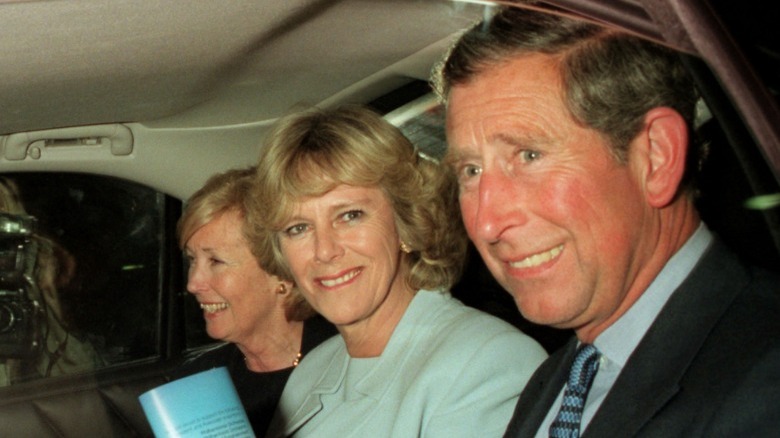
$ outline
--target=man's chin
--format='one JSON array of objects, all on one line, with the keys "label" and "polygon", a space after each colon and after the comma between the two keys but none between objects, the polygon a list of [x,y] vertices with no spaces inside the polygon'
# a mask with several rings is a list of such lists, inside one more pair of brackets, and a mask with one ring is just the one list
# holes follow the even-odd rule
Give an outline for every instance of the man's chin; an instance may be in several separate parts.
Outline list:
[{"label": "man's chin", "polygon": [[574,327],[574,323],[568,311],[559,307],[547,306],[537,304],[525,303],[521,303],[515,298],[515,303],[523,317],[530,322],[539,325],[547,326],[558,329],[569,329]]}]

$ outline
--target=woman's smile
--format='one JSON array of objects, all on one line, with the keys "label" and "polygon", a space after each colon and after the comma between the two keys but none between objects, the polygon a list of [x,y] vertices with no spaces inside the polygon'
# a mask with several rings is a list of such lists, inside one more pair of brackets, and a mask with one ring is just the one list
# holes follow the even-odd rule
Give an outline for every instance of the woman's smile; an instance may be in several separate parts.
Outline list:
[{"label": "woman's smile", "polygon": [[349,270],[345,273],[329,278],[321,277],[315,280],[327,288],[331,288],[343,285],[347,283],[351,283],[353,279],[354,279],[360,275],[363,269],[364,268],[357,268]]}]

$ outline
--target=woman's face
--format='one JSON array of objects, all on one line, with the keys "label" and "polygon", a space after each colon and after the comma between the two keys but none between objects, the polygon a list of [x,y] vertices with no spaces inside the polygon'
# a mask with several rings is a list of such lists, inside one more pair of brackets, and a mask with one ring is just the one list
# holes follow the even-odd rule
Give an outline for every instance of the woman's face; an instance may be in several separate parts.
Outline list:
[{"label": "woman's face", "polygon": [[377,188],[357,187],[342,184],[321,196],[305,198],[296,203],[291,217],[280,233],[281,249],[298,286],[309,303],[327,319],[343,330],[348,327],[367,327],[374,321],[392,320],[400,309],[401,313],[408,302],[409,291],[405,284],[401,267],[400,241],[396,230],[392,207],[383,192]]},{"label": "woman's face", "polygon": [[258,336],[278,318],[284,318],[283,295],[277,292],[280,282],[260,268],[241,231],[243,217],[234,209],[219,216],[196,231],[186,243],[185,251],[190,263],[187,288],[195,297],[202,307],[208,335],[214,339],[246,345],[254,336]]}]

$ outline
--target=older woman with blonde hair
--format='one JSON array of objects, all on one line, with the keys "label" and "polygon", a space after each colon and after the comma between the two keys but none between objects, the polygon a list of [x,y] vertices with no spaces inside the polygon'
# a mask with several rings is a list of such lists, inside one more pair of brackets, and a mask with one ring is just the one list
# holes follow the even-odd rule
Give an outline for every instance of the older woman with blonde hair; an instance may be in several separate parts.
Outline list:
[{"label": "older woman with blonde hair", "polygon": [[261,153],[249,206],[255,252],[270,272],[293,283],[310,304],[337,327],[340,334],[322,344],[295,370],[282,396],[268,436],[426,436],[502,436],[519,392],[546,354],[537,343],[507,323],[459,303],[446,292],[461,275],[467,242],[458,214],[455,177],[444,167],[421,156],[398,130],[375,113],[359,107],[349,106],[331,110],[310,109],[283,118],[268,136]]},{"label": "older woman with blonde hair", "polygon": [[178,225],[179,242],[189,261],[188,290],[197,300],[203,312],[208,336],[225,342],[186,362],[176,373],[177,378],[219,366],[227,367],[256,435],[263,436],[288,377],[306,353],[335,332],[334,327],[319,317],[310,318],[315,312],[292,287],[292,283],[269,274],[262,268],[253,254],[246,233],[246,217],[245,200],[254,172],[252,168],[231,170],[211,177],[202,188],[189,199]]}]

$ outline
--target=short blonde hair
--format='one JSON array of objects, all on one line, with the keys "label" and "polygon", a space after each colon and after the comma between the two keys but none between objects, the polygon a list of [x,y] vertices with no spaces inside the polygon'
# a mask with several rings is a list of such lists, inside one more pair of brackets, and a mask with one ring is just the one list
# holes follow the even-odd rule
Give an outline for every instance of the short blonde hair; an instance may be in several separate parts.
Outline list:
[{"label": "short blonde hair", "polygon": [[[244,219],[241,232],[262,269],[266,269],[260,258],[256,256],[247,224],[247,209],[246,205],[247,197],[255,172],[254,167],[249,167],[229,170],[223,173],[213,175],[197,192],[190,197],[177,226],[177,233],[180,248],[184,249],[188,240],[202,227],[224,214],[235,211]],[[285,303],[285,312],[288,320],[305,320],[316,312],[294,288]]]},{"label": "short blonde hair", "polygon": [[382,190],[391,204],[399,237],[412,250],[402,258],[408,269],[407,283],[413,290],[450,288],[461,277],[467,242],[457,203],[457,182],[453,173],[445,166],[419,155],[411,143],[399,130],[377,114],[365,108],[351,105],[329,110],[311,108],[280,119],[266,139],[259,161],[248,207],[248,213],[255,253],[272,274],[292,281],[292,275],[281,252],[278,236],[281,228],[291,215],[294,204],[304,197],[321,195],[341,184],[363,187],[375,187]]}]

